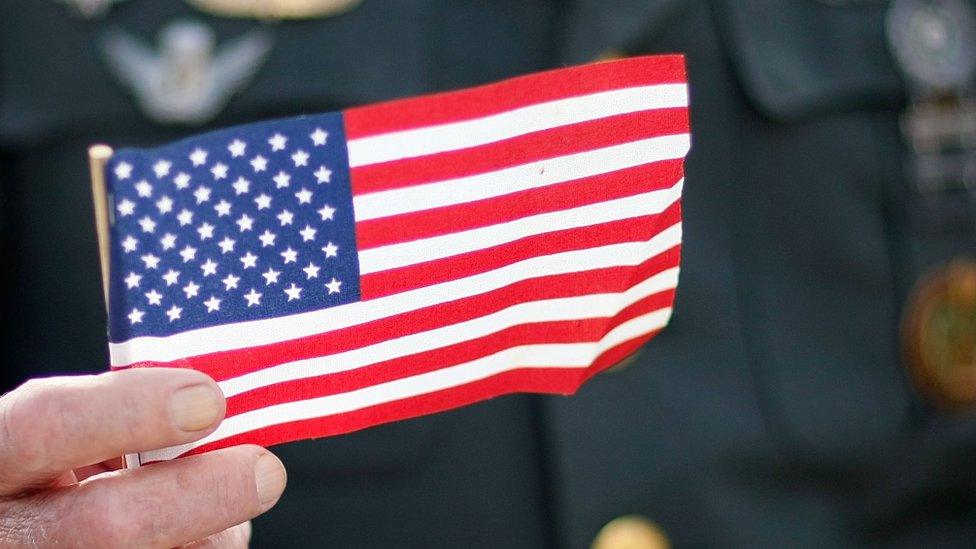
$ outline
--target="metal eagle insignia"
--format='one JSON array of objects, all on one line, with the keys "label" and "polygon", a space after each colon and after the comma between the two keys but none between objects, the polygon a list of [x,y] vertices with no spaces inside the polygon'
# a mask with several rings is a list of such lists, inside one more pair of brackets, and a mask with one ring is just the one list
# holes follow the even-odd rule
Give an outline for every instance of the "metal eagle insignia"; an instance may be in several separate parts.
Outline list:
[{"label": "metal eagle insignia", "polygon": [[952,410],[972,409],[976,404],[976,258],[960,258],[929,274],[918,283],[906,307],[903,325],[903,339],[907,356],[916,379],[921,389],[940,406]]},{"label": "metal eagle insignia", "polygon": [[356,7],[363,0],[187,0],[187,2],[200,10],[213,15],[228,17],[268,19],[309,19],[326,17],[343,13]]},{"label": "metal eagle insignia", "polygon": [[178,21],[165,26],[159,34],[158,51],[123,30],[111,30],[101,37],[100,47],[114,73],[134,94],[141,108],[148,116],[161,123],[202,124],[212,119],[221,111],[233,95],[242,89],[254,76],[266,58],[272,46],[271,36],[263,29],[254,30],[216,49],[216,35],[209,27],[194,21]]}]

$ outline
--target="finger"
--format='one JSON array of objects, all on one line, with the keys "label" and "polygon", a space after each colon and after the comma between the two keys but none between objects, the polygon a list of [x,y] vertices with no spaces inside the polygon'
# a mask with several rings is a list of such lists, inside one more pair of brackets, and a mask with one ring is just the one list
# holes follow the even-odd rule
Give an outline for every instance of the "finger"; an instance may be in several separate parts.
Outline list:
[{"label": "finger", "polygon": [[190,442],[207,435],[215,429],[225,412],[225,399],[214,381],[202,373],[184,369],[142,368],[90,376],[50,378],[30,381],[0,399],[0,496],[16,494],[45,484],[67,470],[92,464],[130,452],[137,452]]},{"label": "finger", "polygon": [[[0,517],[18,517],[12,528],[21,528],[12,538],[16,542],[26,535],[37,546],[59,545],[113,547],[173,547],[200,540],[251,519],[273,506],[281,495],[286,482],[284,467],[274,455],[257,446],[240,446],[135,469],[112,472],[91,478],[75,486],[45,491],[11,502],[12,507]],[[0,532],[11,529],[4,526],[0,518]]]},{"label": "finger", "polygon": [[248,521],[203,539],[183,546],[184,549],[243,549],[248,548],[252,529],[250,521]]}]

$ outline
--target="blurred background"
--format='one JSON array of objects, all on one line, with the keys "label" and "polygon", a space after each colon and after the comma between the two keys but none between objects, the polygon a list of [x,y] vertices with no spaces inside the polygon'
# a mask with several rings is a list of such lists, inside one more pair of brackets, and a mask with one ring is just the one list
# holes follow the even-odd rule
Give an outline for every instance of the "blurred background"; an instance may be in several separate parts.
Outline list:
[{"label": "blurred background", "polygon": [[8,390],[30,377],[107,369],[105,324],[85,151],[95,141],[122,146],[153,145],[217,127],[484,83],[547,68],[639,54],[683,52],[689,67],[693,147],[686,166],[683,265],[673,324],[637,355],[593,380],[572,398],[520,395],[335,438],[276,447],[289,470],[289,490],[274,510],[255,521],[253,546],[402,547],[725,547],[972,546],[976,531],[976,277],[976,2],[959,0],[0,0],[0,258],[3,270],[1,389]]}]

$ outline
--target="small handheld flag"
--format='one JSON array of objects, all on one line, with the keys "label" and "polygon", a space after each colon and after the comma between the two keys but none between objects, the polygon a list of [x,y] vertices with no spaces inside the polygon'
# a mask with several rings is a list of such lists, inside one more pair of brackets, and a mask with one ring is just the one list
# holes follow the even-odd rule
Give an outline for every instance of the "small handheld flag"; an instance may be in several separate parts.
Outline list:
[{"label": "small handheld flag", "polygon": [[342,433],[452,408],[511,392],[573,393],[587,378],[631,354],[668,323],[677,282],[681,237],[680,203],[684,158],[690,145],[684,61],[679,55],[627,59],[539,73],[486,86],[322,114],[253,124],[212,132],[153,149],[116,151],[103,165],[107,187],[109,340],[112,368],[160,366],[194,368],[215,377],[228,399],[227,417],[216,431],[199,442],[141,454],[142,463],[248,442],[266,445]]}]

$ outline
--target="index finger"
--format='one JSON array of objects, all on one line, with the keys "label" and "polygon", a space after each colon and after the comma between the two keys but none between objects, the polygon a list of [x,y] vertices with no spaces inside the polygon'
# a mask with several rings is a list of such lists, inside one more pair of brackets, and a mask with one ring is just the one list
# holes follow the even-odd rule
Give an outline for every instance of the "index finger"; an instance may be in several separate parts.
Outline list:
[{"label": "index finger", "polygon": [[14,494],[45,486],[65,471],[122,455],[186,443],[204,437],[216,428],[225,413],[225,400],[217,384],[206,375],[192,370],[163,368],[141,368],[90,376],[62,377],[32,380],[0,398],[0,496]]}]

